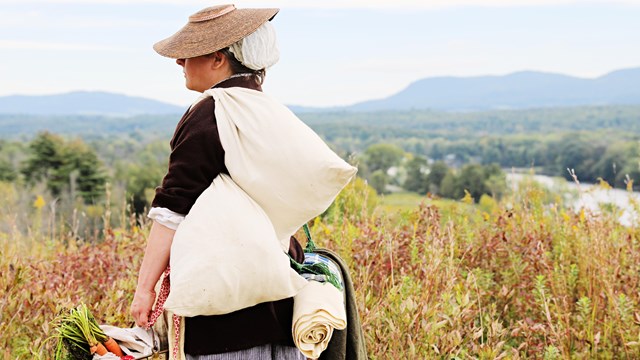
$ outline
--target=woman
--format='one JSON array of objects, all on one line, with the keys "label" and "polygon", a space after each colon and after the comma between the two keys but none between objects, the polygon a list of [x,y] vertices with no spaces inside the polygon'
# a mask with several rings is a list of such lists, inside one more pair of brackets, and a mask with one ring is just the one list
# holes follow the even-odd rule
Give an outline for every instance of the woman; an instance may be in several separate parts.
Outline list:
[{"label": "woman", "polygon": [[[156,298],[154,287],[168,265],[171,246],[176,229],[201,194],[219,174],[229,174],[225,162],[225,152],[222,146],[214,114],[215,104],[213,97],[207,97],[190,108],[178,124],[171,142],[171,152],[168,171],[156,193],[149,216],[153,221],[138,279],[138,283],[130,311],[138,326],[148,326],[150,313]],[[259,91],[267,69],[279,59],[273,30],[269,22],[277,13],[278,9],[236,9],[232,4],[205,9],[191,16],[187,25],[173,36],[156,44],[153,48],[163,56],[174,58],[183,69],[186,88],[202,93],[211,88],[241,87]],[[292,297],[281,300],[263,303],[227,314],[185,318],[184,351],[188,359],[305,359],[292,342],[291,325],[293,304]],[[300,245],[292,236],[288,253],[299,263],[305,259]]]},{"label": "woman", "polygon": [[[269,22],[277,13],[278,9],[237,9],[231,4],[204,9],[191,16],[188,24],[172,36],[153,46],[159,54],[172,58],[183,68],[187,88],[204,94],[190,108],[178,124],[172,140],[168,173],[156,193],[149,216],[154,220],[140,271],[131,311],[138,326],[148,326],[162,310],[161,300],[167,300],[164,307],[171,315],[169,341],[175,359],[304,359],[292,341],[293,297],[310,283],[289,267],[289,257],[300,263],[305,258],[300,245],[291,235],[308,221],[324,212],[340,191],[355,175],[356,169],[337,156],[319,137],[284,106],[260,91],[266,70],[278,61],[275,33]],[[171,267],[170,293],[161,291],[152,318],[150,314],[156,296],[154,286],[169,263]],[[338,293],[332,304],[341,309],[342,296]],[[321,291],[336,294],[336,289],[328,287]],[[163,279],[164,290],[169,289],[168,278]],[[312,303],[303,299],[295,303],[302,305]]]}]

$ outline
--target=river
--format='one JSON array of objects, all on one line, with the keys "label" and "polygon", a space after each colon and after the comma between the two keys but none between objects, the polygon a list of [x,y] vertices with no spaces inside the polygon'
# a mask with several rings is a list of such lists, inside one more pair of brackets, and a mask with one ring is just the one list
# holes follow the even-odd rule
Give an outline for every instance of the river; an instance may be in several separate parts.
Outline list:
[{"label": "river", "polygon": [[562,178],[554,178],[542,175],[533,175],[510,172],[507,172],[507,183],[511,186],[516,186],[523,179],[527,178],[532,179],[551,190],[564,193],[570,205],[577,209],[587,209],[594,213],[598,213],[603,205],[613,205],[621,211],[619,219],[620,223],[626,226],[638,223],[639,218],[637,210],[640,205],[640,193],[618,189],[608,188],[604,186],[580,183],[579,185],[574,182],[568,181]]}]

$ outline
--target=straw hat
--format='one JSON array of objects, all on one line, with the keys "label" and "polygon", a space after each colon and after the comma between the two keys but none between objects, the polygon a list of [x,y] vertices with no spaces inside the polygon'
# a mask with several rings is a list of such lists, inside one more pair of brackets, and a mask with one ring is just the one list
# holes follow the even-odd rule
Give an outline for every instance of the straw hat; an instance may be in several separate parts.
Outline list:
[{"label": "straw hat", "polygon": [[187,24],[175,34],[163,40],[156,43],[153,47],[160,55],[175,59],[195,57],[212,53],[229,46],[257,30],[261,25],[270,20],[278,13],[279,9],[236,9],[234,5],[221,5],[203,9],[190,16]]}]

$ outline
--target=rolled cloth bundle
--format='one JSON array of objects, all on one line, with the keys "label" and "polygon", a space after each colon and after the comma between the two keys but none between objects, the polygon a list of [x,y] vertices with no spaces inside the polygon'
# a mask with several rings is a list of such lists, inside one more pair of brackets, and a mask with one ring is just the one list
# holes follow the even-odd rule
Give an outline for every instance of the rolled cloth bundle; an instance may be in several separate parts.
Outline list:
[{"label": "rolled cloth bundle", "polygon": [[311,280],[294,298],[293,325],[292,329],[293,339],[297,347],[307,358],[314,359],[319,358],[321,353],[327,348],[334,329],[342,330],[346,328],[347,323],[343,292],[328,282],[323,283]]}]

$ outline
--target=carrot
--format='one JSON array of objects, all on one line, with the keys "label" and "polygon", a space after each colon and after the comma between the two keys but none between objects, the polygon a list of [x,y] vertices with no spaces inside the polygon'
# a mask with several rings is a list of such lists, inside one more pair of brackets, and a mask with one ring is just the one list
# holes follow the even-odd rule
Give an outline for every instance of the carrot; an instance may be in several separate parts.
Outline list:
[{"label": "carrot", "polygon": [[124,356],[124,354],[121,349],[119,345],[117,343],[113,338],[109,337],[106,341],[102,342],[108,351],[118,356]]},{"label": "carrot", "polygon": [[97,353],[97,354],[102,356],[103,355],[107,354],[108,351],[107,350],[103,344],[98,342],[93,346],[91,346],[90,350],[91,354]]}]

